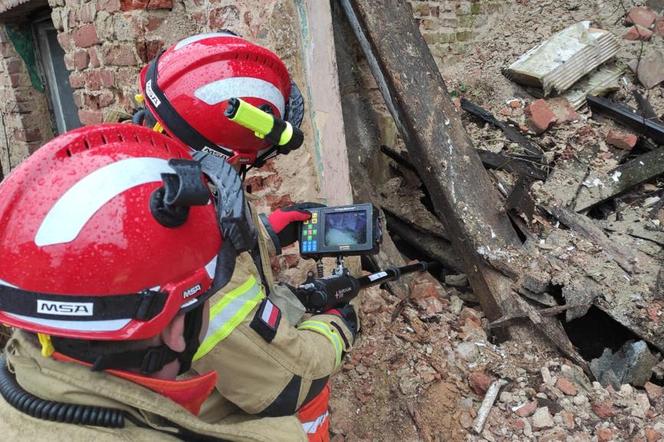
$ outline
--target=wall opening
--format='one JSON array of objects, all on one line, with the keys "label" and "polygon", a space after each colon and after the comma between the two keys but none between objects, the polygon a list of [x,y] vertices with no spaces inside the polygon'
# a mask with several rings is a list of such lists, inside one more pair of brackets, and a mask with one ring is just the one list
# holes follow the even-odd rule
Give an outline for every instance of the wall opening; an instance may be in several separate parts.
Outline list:
[{"label": "wall opening", "polygon": [[65,65],[64,57],[65,53],[57,39],[57,32],[49,16],[38,18],[31,23],[34,37],[38,64],[45,81],[50,106],[51,116],[55,123],[58,135],[81,126],[78,114],[78,108],[74,101],[73,92],[69,82],[69,72]]}]

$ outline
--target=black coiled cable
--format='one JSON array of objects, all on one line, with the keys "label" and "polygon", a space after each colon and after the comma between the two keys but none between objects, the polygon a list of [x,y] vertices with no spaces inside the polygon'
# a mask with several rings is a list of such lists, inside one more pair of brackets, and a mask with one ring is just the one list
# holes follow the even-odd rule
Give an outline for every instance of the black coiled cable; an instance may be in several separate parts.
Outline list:
[{"label": "black coiled cable", "polygon": [[126,414],[121,410],[85,405],[63,403],[41,399],[23,390],[7,368],[5,356],[3,354],[0,358],[0,394],[10,405],[19,411],[35,418],[64,423],[112,428],[124,428]]}]

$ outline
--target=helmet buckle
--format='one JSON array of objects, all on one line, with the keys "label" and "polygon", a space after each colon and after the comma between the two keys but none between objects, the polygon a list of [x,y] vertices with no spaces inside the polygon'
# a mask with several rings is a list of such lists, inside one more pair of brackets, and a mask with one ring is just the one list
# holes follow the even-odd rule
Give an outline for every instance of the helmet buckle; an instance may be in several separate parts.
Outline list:
[{"label": "helmet buckle", "polygon": [[157,221],[165,227],[174,228],[184,224],[188,216],[190,207],[194,205],[206,205],[210,198],[210,193],[203,181],[201,167],[197,161],[170,159],[168,164],[176,173],[162,174],[163,186],[155,190],[151,197],[150,206],[152,214]]}]

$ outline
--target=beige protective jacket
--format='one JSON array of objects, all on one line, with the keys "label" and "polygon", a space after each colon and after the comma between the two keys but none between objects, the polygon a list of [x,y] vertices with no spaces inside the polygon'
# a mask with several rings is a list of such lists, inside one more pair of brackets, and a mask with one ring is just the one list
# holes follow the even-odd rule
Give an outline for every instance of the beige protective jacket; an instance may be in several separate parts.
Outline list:
[{"label": "beige protective jacket", "polygon": [[[127,419],[124,428],[116,429],[60,423],[33,418],[18,411],[0,397],[0,434],[4,441],[65,441],[69,442],[90,441],[166,441],[193,440],[192,434],[210,437],[206,440],[245,441],[307,441],[299,421],[293,416],[274,418],[258,418],[250,416],[234,408],[218,409],[218,392],[214,391],[206,403],[200,417],[195,416],[171,400],[139,385],[103,372],[93,372],[88,368],[78,364],[60,362],[41,356],[40,350],[31,343],[22,332],[15,332],[7,347],[6,353],[9,369],[14,372],[19,385],[28,392],[46,400],[112,408],[122,410],[129,414],[142,425],[136,425]],[[191,433],[187,437],[177,436],[183,429]]]},{"label": "beige protective jacket", "polygon": [[[250,254],[245,252],[238,257],[235,270],[230,283],[211,298],[210,324],[206,337],[194,359],[193,368],[199,372],[214,370],[219,374],[217,388],[223,397],[250,414],[261,414],[269,416],[293,415],[299,407],[320,392],[325,385],[329,376],[340,366],[343,355],[350,350],[353,343],[353,335],[343,320],[336,315],[315,315],[293,326],[282,314],[274,333],[260,319],[268,317],[271,306],[266,306],[266,284],[271,287],[271,299],[278,292],[286,290],[284,286],[275,286],[269,263],[269,253],[274,247],[261,222],[254,215],[254,220],[259,229],[259,242],[265,278],[268,282],[261,281],[259,272]],[[294,295],[289,290],[285,297]]]}]

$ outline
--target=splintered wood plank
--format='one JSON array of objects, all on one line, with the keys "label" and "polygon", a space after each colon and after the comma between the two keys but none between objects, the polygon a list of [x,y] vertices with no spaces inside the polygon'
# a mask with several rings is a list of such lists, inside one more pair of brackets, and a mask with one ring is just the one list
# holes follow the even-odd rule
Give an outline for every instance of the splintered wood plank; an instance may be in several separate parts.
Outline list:
[{"label": "splintered wood plank", "polygon": [[606,174],[590,174],[586,180],[589,184],[581,189],[575,202],[574,209],[578,211],[583,211],[625,192],[640,184],[664,173],[664,148],[659,148],[634,158]]}]

